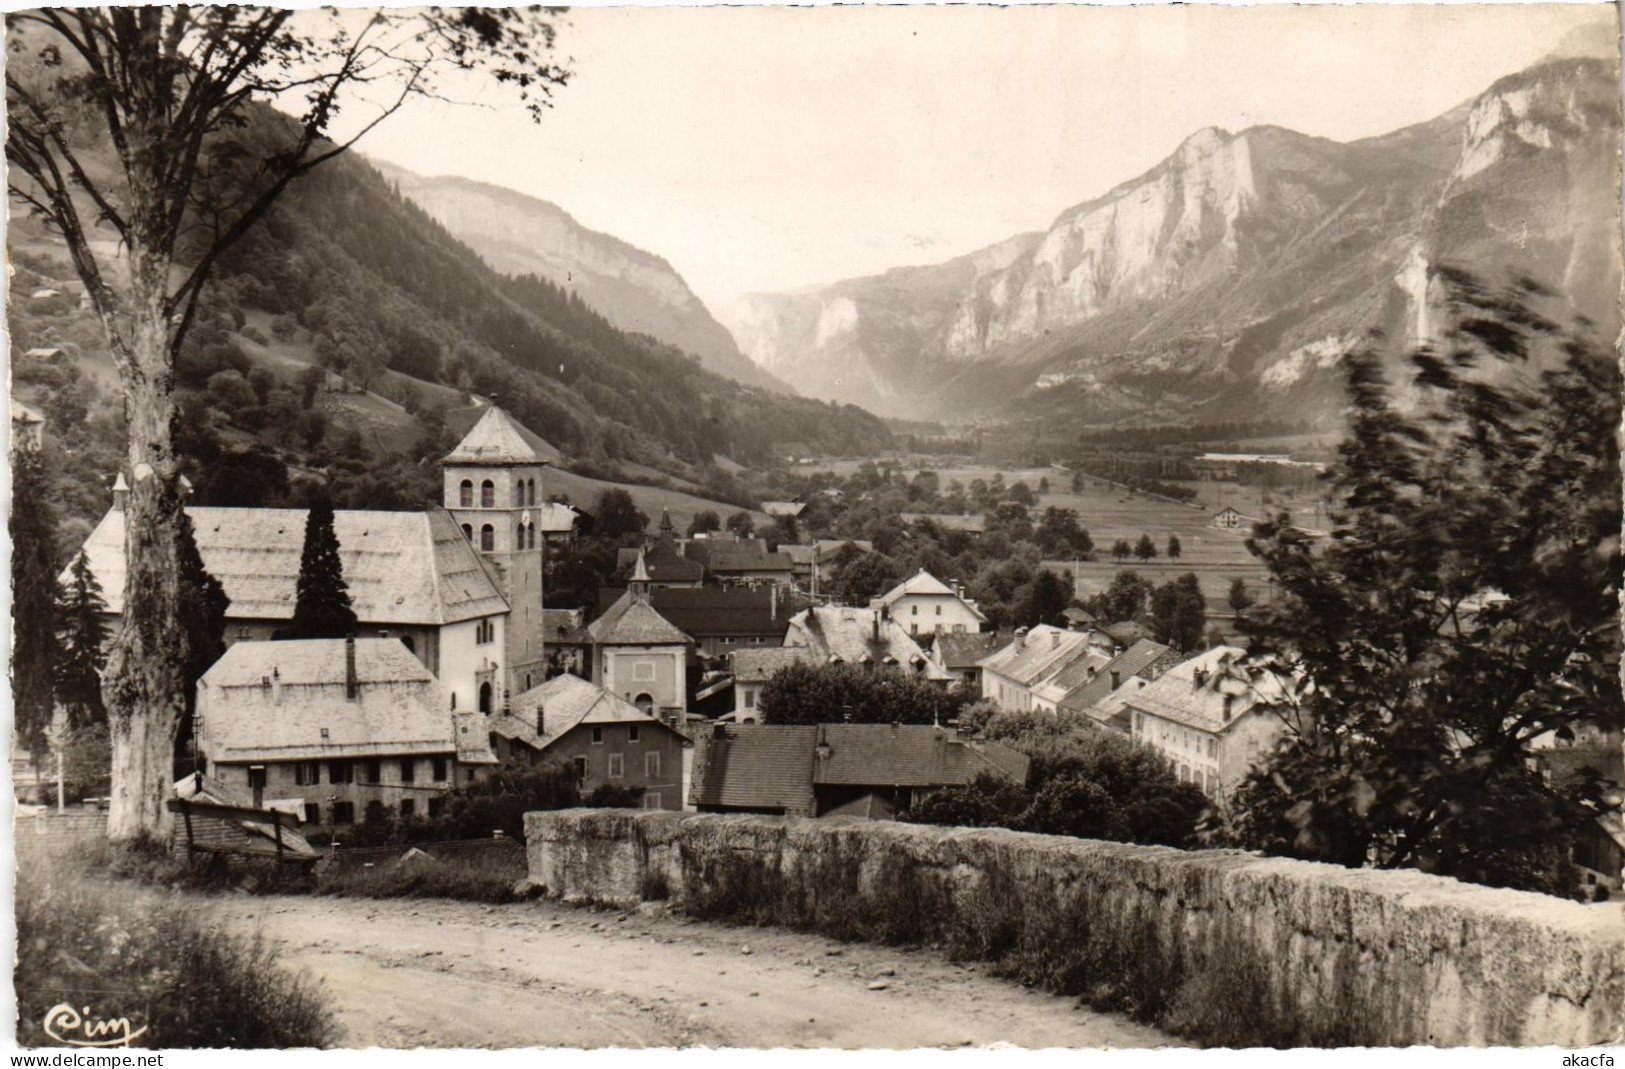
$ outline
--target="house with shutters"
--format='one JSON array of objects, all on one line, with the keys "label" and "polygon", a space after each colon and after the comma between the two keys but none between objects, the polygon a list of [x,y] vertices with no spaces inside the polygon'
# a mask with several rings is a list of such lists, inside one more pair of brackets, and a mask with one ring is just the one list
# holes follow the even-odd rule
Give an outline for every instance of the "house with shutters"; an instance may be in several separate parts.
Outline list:
[{"label": "house with shutters", "polygon": [[1173,765],[1180,781],[1194,784],[1222,806],[1256,764],[1260,763],[1286,731],[1283,720],[1266,706],[1284,693],[1279,680],[1267,673],[1255,676],[1236,668],[1246,653],[1238,647],[1219,646],[1181,663],[1122,699],[1122,707],[1133,740],[1158,751]]},{"label": "house with shutters", "polygon": [[503,764],[527,767],[556,759],[572,769],[584,796],[603,786],[638,791],[643,808],[683,809],[686,794],[685,757],[689,742],[682,733],[601,687],[566,673],[514,697],[507,713],[492,717],[488,724],[493,752]]},{"label": "house with shutters", "polygon": [[884,610],[913,636],[980,632],[989,622],[973,601],[967,599],[958,584],[950,586],[922,569],[914,575],[871,602],[871,608]]},{"label": "house with shutters", "polygon": [[450,791],[476,781],[497,763],[487,738],[486,718],[472,711],[451,711],[442,685],[399,640],[388,638],[237,642],[204,674],[197,685],[197,745],[203,773],[258,807],[298,805],[305,824],[342,828],[384,810],[403,816],[438,816]]}]

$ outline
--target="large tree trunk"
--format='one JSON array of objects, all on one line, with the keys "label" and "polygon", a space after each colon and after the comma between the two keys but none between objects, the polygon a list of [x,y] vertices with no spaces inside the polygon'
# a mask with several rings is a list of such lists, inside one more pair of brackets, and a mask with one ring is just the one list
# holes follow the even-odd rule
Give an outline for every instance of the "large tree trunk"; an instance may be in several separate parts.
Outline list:
[{"label": "large tree trunk", "polygon": [[104,678],[104,698],[110,725],[112,786],[108,831],[110,840],[167,839],[172,822],[166,803],[172,793],[173,746],[184,703],[185,638],[179,619],[179,570],[177,549],[181,503],[171,439],[173,376],[170,325],[163,311],[165,265],[138,261],[132,264],[133,299],[121,363],[129,433],[130,491],[126,508],[126,577],[121,627],[110,651]]}]

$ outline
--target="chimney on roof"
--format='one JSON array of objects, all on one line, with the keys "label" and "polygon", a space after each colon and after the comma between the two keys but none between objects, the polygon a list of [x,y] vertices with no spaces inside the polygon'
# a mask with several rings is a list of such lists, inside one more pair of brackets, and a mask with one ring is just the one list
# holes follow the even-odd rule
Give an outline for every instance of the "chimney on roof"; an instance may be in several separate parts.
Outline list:
[{"label": "chimney on roof", "polygon": [[272,702],[274,706],[281,706],[282,702],[282,685],[278,667],[273,667],[273,671],[270,678],[270,683],[272,695]]},{"label": "chimney on roof", "polygon": [[1061,631],[1057,630],[1052,633],[1052,648],[1058,648],[1060,644],[1061,636]]},{"label": "chimney on roof", "polygon": [[359,689],[356,662],[355,639],[352,634],[345,639],[345,652],[346,666],[345,687],[346,699],[352,701],[357,700]]},{"label": "chimney on roof", "polygon": [[880,640],[880,615],[878,611],[873,614],[872,626],[873,640],[878,643]]},{"label": "chimney on roof", "polygon": [[1223,695],[1223,722],[1227,723],[1232,719],[1235,695],[1227,693]]},{"label": "chimney on roof", "polygon": [[778,613],[778,584],[773,582],[770,586],[771,619],[776,621]]},{"label": "chimney on roof", "polygon": [[1024,648],[1028,631],[1025,627],[1017,629],[1015,633],[1016,644],[1018,648]]},{"label": "chimney on roof", "polygon": [[545,722],[544,706],[540,704],[536,707],[535,722],[536,732],[539,737],[546,735]]},{"label": "chimney on roof", "polygon": [[1193,677],[1196,688],[1200,688],[1207,683],[1209,675],[1208,671],[1204,668],[1196,668],[1193,672]]}]

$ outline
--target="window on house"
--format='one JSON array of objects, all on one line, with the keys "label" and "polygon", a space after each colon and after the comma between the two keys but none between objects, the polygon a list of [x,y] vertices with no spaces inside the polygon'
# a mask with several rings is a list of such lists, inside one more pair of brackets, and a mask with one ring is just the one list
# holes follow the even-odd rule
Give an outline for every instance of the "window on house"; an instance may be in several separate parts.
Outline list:
[{"label": "window on house", "polygon": [[757,695],[754,688],[745,688],[743,701],[745,708],[750,709],[755,708]]},{"label": "window on house", "polygon": [[350,761],[331,761],[329,765],[329,782],[335,784],[347,784],[353,781],[352,767]]},{"label": "window on house", "polygon": [[495,495],[494,485],[492,481],[488,479],[481,482],[481,508],[493,508]]},{"label": "window on house", "polygon": [[580,756],[574,758],[574,765],[575,773],[578,784],[585,782],[587,775],[587,758]]},{"label": "window on house", "polygon": [[594,744],[601,744],[603,741],[603,732],[601,727],[593,727],[591,730],[591,742]]},{"label": "window on house", "polygon": [[236,636],[238,640],[245,640],[249,638],[250,632],[249,628],[245,626],[239,626],[236,631]]},{"label": "window on house", "polygon": [[657,791],[645,792],[643,800],[643,808],[648,809],[659,809],[663,808],[663,801],[661,792]]},{"label": "window on house", "polygon": [[1216,759],[1216,739],[1210,738],[1207,741],[1207,756],[1211,759]]},{"label": "window on house", "polygon": [[643,713],[652,715],[655,708],[654,698],[649,693],[640,693],[634,700],[633,704]]},{"label": "window on house", "polygon": [[634,724],[629,727],[629,741],[634,743],[639,741],[639,725]]},{"label": "window on house", "polygon": [[408,798],[400,800],[400,813],[402,818],[409,818],[414,816],[416,808],[414,799]]},{"label": "window on house", "polygon": [[305,803],[304,810],[303,822],[307,824],[320,824],[320,805],[317,803]]},{"label": "window on house", "polygon": [[248,785],[250,789],[263,789],[266,784],[266,770],[264,766],[251,766],[248,770]]},{"label": "window on house", "polygon": [[918,605],[912,605],[910,615],[913,616],[918,616]]},{"label": "window on house", "polygon": [[319,762],[296,762],[294,766],[295,784],[299,786],[320,784],[320,767]]},{"label": "window on house", "polygon": [[381,800],[374,799],[367,802],[364,808],[364,818],[367,823],[380,823],[384,821],[386,816],[386,808]]},{"label": "window on house", "polygon": [[486,552],[490,552],[494,550],[494,528],[489,523],[481,526],[480,537],[480,549]]},{"label": "window on house", "polygon": [[459,490],[459,500],[460,506],[465,508],[472,507],[473,501],[473,486],[471,480],[465,480],[461,482]]},{"label": "window on house", "polygon": [[427,814],[430,819],[436,819],[440,817],[444,814],[446,807],[446,799],[442,797],[433,797],[428,800],[427,807]]},{"label": "window on house", "polygon": [[354,824],[355,808],[353,802],[344,801],[332,803],[331,810],[332,824]]},{"label": "window on house", "polygon": [[657,779],[660,775],[660,769],[661,765],[659,752],[650,752],[645,754],[645,776],[649,779]]},{"label": "window on house", "polygon": [[415,780],[415,760],[412,758],[401,758],[399,762],[400,774],[400,779],[402,783],[413,783]]},{"label": "window on house", "polygon": [[473,531],[471,525],[467,524],[462,524],[462,529],[466,539],[472,544],[473,539]]},{"label": "window on house", "polygon": [[935,607],[935,615],[939,617],[942,616],[942,607],[940,604]]},{"label": "window on house", "polygon": [[448,768],[448,763],[446,757],[434,757],[432,760],[432,779],[437,782],[443,782],[447,780]]},{"label": "window on house", "polygon": [[608,777],[611,779],[617,779],[624,778],[624,756],[619,753],[611,753],[608,758]]}]

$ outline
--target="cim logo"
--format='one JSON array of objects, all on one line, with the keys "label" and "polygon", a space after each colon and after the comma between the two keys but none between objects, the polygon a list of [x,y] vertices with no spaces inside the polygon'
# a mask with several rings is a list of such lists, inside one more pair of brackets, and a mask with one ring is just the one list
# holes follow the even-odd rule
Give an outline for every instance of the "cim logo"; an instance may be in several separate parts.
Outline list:
[{"label": "cim logo", "polygon": [[43,1030],[48,1037],[64,1045],[79,1047],[128,1047],[132,1041],[145,1034],[146,1026],[134,1030],[128,1017],[104,1019],[92,1016],[90,1006],[77,1011],[71,1004],[61,1003],[46,1011],[42,1024]]}]

